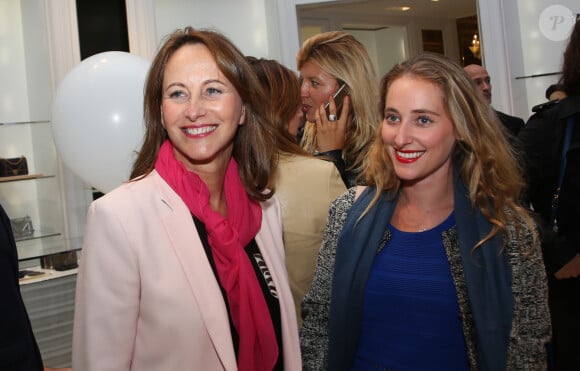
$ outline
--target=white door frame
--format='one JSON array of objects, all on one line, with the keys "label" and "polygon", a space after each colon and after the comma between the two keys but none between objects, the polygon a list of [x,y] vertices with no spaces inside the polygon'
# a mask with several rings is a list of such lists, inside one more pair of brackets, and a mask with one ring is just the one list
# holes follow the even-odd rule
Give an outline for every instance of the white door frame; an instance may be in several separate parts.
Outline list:
[{"label": "white door frame", "polygon": [[[507,47],[505,33],[505,21],[502,14],[502,0],[477,0],[477,5],[480,31],[484,44],[485,55],[489,56],[484,62],[485,67],[493,78],[494,84],[494,107],[499,110],[507,112],[513,112],[513,107],[511,83],[512,78],[507,57]],[[296,11],[297,5],[327,2],[331,0],[278,0],[279,25],[280,29],[280,40],[282,55],[282,63],[291,68],[296,69],[295,56],[300,46],[298,22]]]}]

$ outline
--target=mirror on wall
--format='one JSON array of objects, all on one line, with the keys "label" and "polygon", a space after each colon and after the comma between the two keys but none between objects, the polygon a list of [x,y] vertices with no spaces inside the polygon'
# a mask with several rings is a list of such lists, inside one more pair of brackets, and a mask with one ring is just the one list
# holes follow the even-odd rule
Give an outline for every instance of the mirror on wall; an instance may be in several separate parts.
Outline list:
[{"label": "mirror on wall", "polygon": [[0,82],[0,123],[40,121],[48,121],[50,117],[51,97],[52,91],[49,54],[47,38],[44,2],[39,0],[0,0]]},{"label": "mirror on wall", "polygon": [[[442,53],[456,60],[463,65],[471,63],[481,63],[481,52],[483,43],[479,38],[477,23],[477,7],[476,0],[423,0],[410,2],[408,6],[394,5],[393,2],[381,0],[343,0],[338,1],[297,5],[297,14],[300,32],[300,42],[317,33],[333,30],[343,30],[351,34],[364,44],[372,59],[379,75],[383,75],[395,64],[421,51],[430,51]],[[478,49],[476,55],[468,50],[476,35]]]}]

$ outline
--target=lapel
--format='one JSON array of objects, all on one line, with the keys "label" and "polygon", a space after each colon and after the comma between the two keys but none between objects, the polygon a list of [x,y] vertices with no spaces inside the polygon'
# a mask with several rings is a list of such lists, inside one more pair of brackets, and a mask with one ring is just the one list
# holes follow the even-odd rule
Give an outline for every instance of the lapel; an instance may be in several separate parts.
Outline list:
[{"label": "lapel", "polygon": [[374,206],[359,220],[360,216],[374,196],[375,188],[367,187],[351,207],[337,242],[332,285],[329,322],[328,326],[329,338],[328,362],[330,370],[350,370],[356,352],[360,331],[366,282],[378,249],[389,223],[397,200],[392,200],[383,192]]},{"label": "lapel", "polygon": [[271,279],[275,285],[280,309],[282,336],[282,344],[280,344],[280,351],[283,356],[285,370],[301,370],[300,346],[298,336],[298,327],[296,319],[295,308],[286,272],[284,245],[282,239],[282,224],[280,206],[276,196],[275,196],[261,203],[262,211],[263,211],[261,228],[255,238],[257,244],[269,270]]},{"label": "lapel", "polygon": [[180,198],[160,176],[156,171],[152,174],[156,179],[156,184],[160,191],[163,208],[161,218],[172,246],[180,262],[181,267],[197,304],[209,336],[223,365],[226,370],[237,370],[237,365],[227,311],[220,288],[210,265],[195,227],[190,211]]},{"label": "lapel", "polygon": [[509,341],[514,308],[514,303],[511,288],[511,269],[503,252],[503,237],[501,232],[474,251],[472,247],[492,229],[491,224],[478,209],[474,209],[469,198],[469,194],[456,169],[454,190],[456,223],[463,271],[466,282],[473,318],[475,323],[478,365],[479,370],[502,370],[506,368],[507,350]]}]

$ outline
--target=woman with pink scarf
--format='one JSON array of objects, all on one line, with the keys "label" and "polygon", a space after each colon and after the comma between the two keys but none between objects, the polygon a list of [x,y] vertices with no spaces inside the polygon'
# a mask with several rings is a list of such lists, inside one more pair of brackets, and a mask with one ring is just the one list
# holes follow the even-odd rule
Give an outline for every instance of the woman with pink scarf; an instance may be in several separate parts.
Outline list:
[{"label": "woman with pink scarf", "polygon": [[89,211],[77,288],[73,345],[73,370],[301,370],[295,312],[285,269],[279,206],[269,185],[277,148],[270,130],[267,100],[251,68],[237,48],[218,32],[185,28],[170,35],[154,59],[146,81],[144,104],[146,135],[131,175],[131,180],[93,203]]}]

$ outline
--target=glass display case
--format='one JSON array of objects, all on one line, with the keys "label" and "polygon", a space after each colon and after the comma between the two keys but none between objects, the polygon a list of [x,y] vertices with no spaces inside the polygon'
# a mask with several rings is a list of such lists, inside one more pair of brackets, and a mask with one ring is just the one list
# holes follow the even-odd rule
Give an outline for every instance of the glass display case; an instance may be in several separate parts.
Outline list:
[{"label": "glass display case", "polygon": [[66,231],[59,158],[53,141],[50,118],[50,110],[53,90],[46,27],[46,13],[43,1],[31,0],[2,0],[0,40],[2,58],[0,58],[0,100],[0,158],[7,164],[27,164],[0,175],[0,202],[12,221],[21,265],[25,267],[41,265],[44,257],[77,248],[79,244],[71,244],[66,237]]},{"label": "glass display case", "polygon": [[[65,236],[64,218],[61,197],[61,185],[59,181],[58,162],[58,157],[53,143],[50,122],[46,121],[0,123],[0,159],[10,159],[10,161],[25,161],[27,171],[18,175],[0,176],[0,201],[10,218],[17,245],[19,258],[23,265],[41,265],[42,258],[49,255],[63,252],[69,249]],[[29,260],[29,264],[23,263]]]},{"label": "glass display case", "polygon": [[[55,32],[48,32],[47,0],[0,0],[0,97],[0,159],[8,160],[10,169],[14,168],[14,172],[0,172],[0,202],[13,223],[21,273],[20,288],[44,362],[46,367],[71,367],[72,329],[76,275],[77,269],[56,270],[50,263],[58,260],[63,256],[75,256],[82,244],[82,227],[90,199],[84,195],[90,194],[90,187],[80,183],[63,167],[53,140],[51,117],[51,108],[54,85],[55,56],[65,52],[63,47],[50,54],[48,36]],[[66,23],[61,16],[58,25]],[[26,167],[19,166],[26,160]]]}]

